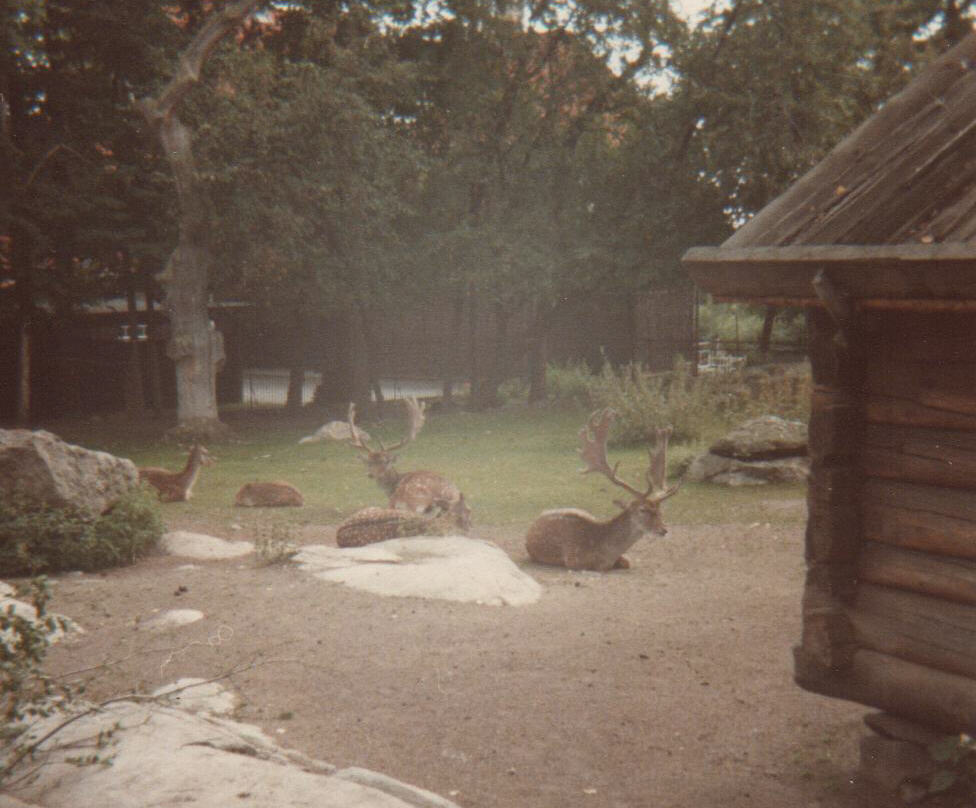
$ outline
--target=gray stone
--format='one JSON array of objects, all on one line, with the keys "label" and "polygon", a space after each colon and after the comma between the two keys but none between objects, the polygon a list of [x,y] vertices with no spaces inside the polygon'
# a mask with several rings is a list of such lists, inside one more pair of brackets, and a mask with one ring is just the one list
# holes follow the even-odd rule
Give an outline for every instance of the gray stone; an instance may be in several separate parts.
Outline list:
[{"label": "gray stone", "polygon": [[692,482],[708,482],[730,486],[759,485],[771,483],[788,483],[805,481],[809,475],[809,460],[804,457],[789,457],[776,460],[742,461],[738,459],[720,456],[710,452],[693,459],[684,478]]},{"label": "gray stone", "polygon": [[117,457],[105,452],[88,450],[65,442],[49,432],[24,430],[0,430],[0,495],[10,497],[18,493],[40,507],[74,507],[93,515],[102,513],[139,482],[136,466],[129,460]]},{"label": "gray stone", "polygon": [[772,415],[766,415],[745,422],[714,443],[710,448],[711,454],[744,460],[769,460],[786,457],[803,456],[807,450],[807,426],[804,422],[788,420]]}]

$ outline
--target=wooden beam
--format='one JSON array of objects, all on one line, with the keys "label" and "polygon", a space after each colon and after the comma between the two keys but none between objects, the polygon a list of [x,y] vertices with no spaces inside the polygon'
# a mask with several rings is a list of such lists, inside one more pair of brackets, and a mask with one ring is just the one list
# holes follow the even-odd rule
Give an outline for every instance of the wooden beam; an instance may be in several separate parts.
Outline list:
[{"label": "wooden beam", "polygon": [[907,591],[861,582],[855,603],[847,612],[857,641],[860,646],[945,672],[976,678],[976,607]]},{"label": "wooden beam", "polygon": [[947,673],[868,649],[861,649],[854,653],[851,666],[841,673],[822,668],[799,647],[795,653],[795,681],[803,688],[820,694],[864,704],[925,725],[938,728],[948,733],[971,732],[976,725],[976,680],[956,674]]},{"label": "wooden beam", "polygon": [[959,243],[878,246],[812,245],[738,248],[696,247],[685,252],[682,262],[692,280],[708,292],[723,298],[756,300],[761,299],[816,300],[813,282],[819,270],[827,270],[833,280],[855,301],[870,300],[873,308],[883,307],[893,300],[926,300],[930,309],[937,305],[965,303],[965,311],[976,302],[976,247]]},{"label": "wooden beam", "polygon": [[976,606],[976,560],[940,556],[869,541],[862,546],[857,569],[860,581],[884,586],[893,587]]}]

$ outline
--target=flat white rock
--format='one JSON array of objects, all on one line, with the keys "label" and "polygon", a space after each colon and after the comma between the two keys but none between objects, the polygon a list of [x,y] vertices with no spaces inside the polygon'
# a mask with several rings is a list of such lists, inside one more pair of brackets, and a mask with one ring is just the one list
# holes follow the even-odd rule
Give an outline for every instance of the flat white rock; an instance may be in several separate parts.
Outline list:
[{"label": "flat white rock", "polygon": [[[19,783],[6,792],[29,805],[44,808],[80,808],[84,806],[110,806],[114,808],[186,808],[224,808],[237,805],[260,808],[459,808],[453,803],[437,795],[377,773],[361,769],[342,769],[281,747],[258,728],[203,712],[193,713],[185,709],[143,701],[121,701],[91,711],[53,733],[36,755],[14,770],[12,781]],[[38,738],[65,720],[58,714],[32,725],[27,738]],[[111,765],[78,764],[79,755],[94,754]],[[32,772],[30,777],[17,777],[26,771]],[[80,714],[88,705],[78,704]]]},{"label": "flat white rock", "polygon": [[539,600],[542,590],[538,582],[520,570],[502,550],[489,542],[463,537],[417,537],[394,539],[361,547],[344,548],[322,545],[306,545],[294,558],[303,568],[323,580],[338,582],[354,588],[385,596],[414,597],[477,603],[487,605],[527,605]]},{"label": "flat white rock", "polygon": [[160,545],[163,550],[172,555],[200,559],[223,559],[237,557],[253,552],[253,546],[250,542],[242,541],[229,541],[207,535],[185,531],[172,531],[163,535]]},{"label": "flat white rock", "polygon": [[141,625],[142,628],[154,630],[159,630],[191,624],[203,618],[204,616],[203,612],[193,609],[175,609],[163,612],[145,621]]}]

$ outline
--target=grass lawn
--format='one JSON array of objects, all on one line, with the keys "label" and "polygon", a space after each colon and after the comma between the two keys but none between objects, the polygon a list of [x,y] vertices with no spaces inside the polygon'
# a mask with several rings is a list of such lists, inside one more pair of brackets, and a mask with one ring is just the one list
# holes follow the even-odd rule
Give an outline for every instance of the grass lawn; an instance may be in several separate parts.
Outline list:
[{"label": "grass lawn", "polygon": [[[598,475],[582,475],[576,450],[578,431],[587,414],[580,411],[515,407],[496,411],[431,413],[416,442],[402,449],[397,467],[402,471],[425,468],[443,473],[461,488],[474,511],[475,525],[526,526],[545,508],[582,507],[601,517],[616,513],[613,500],[626,493]],[[228,412],[222,416],[234,429],[234,439],[207,446],[219,462],[202,470],[191,502],[166,505],[164,513],[240,521],[247,511],[232,506],[236,491],[247,481],[286,480],[304,492],[305,509],[247,509],[275,522],[335,523],[361,507],[386,504],[384,494],[368,478],[355,450],[333,441],[302,445],[297,440],[322,425],[316,413],[287,414],[280,410]],[[796,522],[804,519],[802,509],[769,507],[771,502],[802,499],[806,487],[797,485],[765,486],[734,489],[709,485],[686,484],[665,506],[665,520],[678,525],[732,522]],[[176,471],[186,460],[186,448],[162,439],[163,422],[134,425],[115,419],[54,422],[43,426],[67,441],[132,459],[138,465],[159,465]],[[620,475],[640,486],[648,457],[642,447],[609,449],[610,462],[621,461]],[[363,421],[360,425],[387,441],[399,438],[404,423],[397,417],[380,424]],[[704,446],[671,446],[669,465],[675,467]]]}]

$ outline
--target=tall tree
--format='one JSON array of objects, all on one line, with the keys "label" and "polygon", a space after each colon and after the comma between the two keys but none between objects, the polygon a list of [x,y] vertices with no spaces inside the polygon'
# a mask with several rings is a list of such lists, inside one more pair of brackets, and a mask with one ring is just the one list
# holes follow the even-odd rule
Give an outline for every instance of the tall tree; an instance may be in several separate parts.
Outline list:
[{"label": "tall tree", "polygon": [[211,242],[212,216],[208,194],[195,165],[190,132],[177,115],[180,102],[199,79],[204,63],[221,39],[240,25],[258,6],[261,0],[239,0],[222,7],[207,19],[180,56],[177,69],[170,81],[157,96],[142,98],[138,105],[170,164],[175,182],[179,208],[179,242],[172,254],[165,272],[159,278],[165,286],[171,333],[167,353],[176,365],[178,430],[196,436],[220,434],[227,429],[219,420],[216,396],[216,372],[224,358],[222,340],[210,321],[207,305],[213,252]]}]

